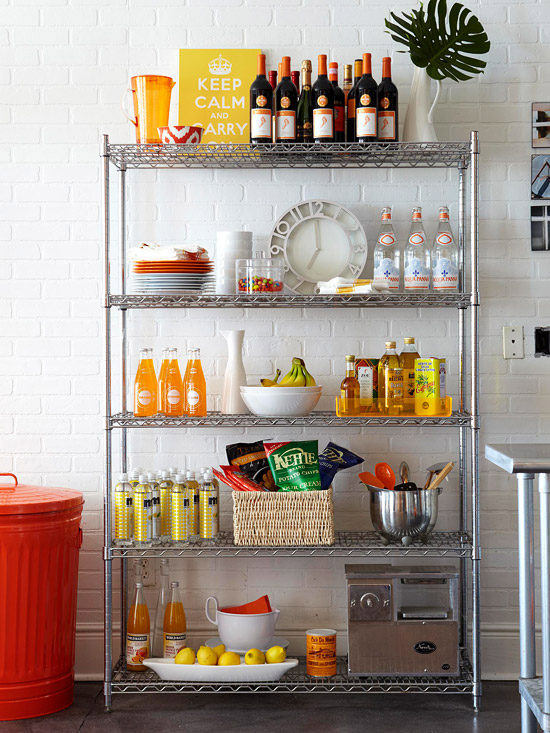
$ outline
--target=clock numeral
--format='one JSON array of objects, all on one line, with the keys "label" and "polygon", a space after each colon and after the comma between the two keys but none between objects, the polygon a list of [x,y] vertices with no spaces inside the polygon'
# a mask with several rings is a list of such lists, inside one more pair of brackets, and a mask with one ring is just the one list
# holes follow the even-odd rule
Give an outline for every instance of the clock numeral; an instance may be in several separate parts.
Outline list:
[{"label": "clock numeral", "polygon": [[274,255],[281,254],[279,253],[284,253],[284,246],[283,246],[276,244],[272,244],[270,248],[270,253]]},{"label": "clock numeral", "polygon": [[[318,200],[316,201],[309,201],[309,205],[310,211],[311,216],[316,216],[322,213],[323,211],[323,202]],[[316,211],[312,210],[315,205],[317,207]]]},{"label": "clock numeral", "polygon": [[304,217],[299,207],[300,206],[293,207],[295,208],[290,209],[288,213],[290,213],[294,218],[297,223],[303,221]]},{"label": "clock numeral", "polygon": [[353,248],[353,252],[357,254],[362,253],[365,251],[365,246],[363,245],[358,245],[354,247]]},{"label": "clock numeral", "polygon": [[357,278],[358,278],[363,268],[359,266],[352,264],[348,264],[349,269],[356,279]]},{"label": "clock numeral", "polygon": [[285,220],[281,220],[278,224],[275,231],[277,233],[281,236],[286,236],[290,230],[291,228],[290,224],[286,221]]}]

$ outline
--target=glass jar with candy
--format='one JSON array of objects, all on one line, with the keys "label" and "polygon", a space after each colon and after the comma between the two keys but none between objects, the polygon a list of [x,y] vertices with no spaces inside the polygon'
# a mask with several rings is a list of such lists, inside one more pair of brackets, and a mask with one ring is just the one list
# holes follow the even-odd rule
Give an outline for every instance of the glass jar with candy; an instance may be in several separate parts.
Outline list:
[{"label": "glass jar with candy", "polygon": [[236,278],[237,292],[250,294],[252,295],[275,294],[283,292],[283,281],[284,269],[281,263],[275,260],[266,257],[264,252],[259,252],[254,254],[252,259],[238,260],[236,264]]}]

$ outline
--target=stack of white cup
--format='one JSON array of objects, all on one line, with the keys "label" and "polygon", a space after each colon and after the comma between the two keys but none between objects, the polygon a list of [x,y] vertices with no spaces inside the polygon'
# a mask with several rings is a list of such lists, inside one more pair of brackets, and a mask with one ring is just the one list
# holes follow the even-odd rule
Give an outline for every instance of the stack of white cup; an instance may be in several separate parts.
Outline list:
[{"label": "stack of white cup", "polygon": [[248,231],[219,231],[217,235],[215,257],[215,268],[216,290],[216,294],[236,294],[236,261],[242,259],[249,259],[252,255],[252,232]]}]

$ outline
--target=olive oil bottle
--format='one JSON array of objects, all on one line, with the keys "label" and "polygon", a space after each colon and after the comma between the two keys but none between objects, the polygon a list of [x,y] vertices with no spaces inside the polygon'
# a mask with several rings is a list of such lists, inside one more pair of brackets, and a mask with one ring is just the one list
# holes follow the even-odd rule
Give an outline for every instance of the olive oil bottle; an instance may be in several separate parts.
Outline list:
[{"label": "olive oil bottle", "polygon": [[385,344],[386,350],[379,362],[378,367],[378,387],[379,411],[388,415],[398,415],[402,413],[403,409],[403,403],[404,377],[400,359],[397,353],[395,341],[387,341]]}]

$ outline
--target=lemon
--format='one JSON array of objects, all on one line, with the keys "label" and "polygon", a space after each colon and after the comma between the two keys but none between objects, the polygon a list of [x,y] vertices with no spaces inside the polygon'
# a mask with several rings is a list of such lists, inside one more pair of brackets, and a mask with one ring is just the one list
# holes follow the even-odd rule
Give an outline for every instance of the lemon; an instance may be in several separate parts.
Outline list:
[{"label": "lemon", "polygon": [[280,646],[274,646],[267,650],[265,655],[266,661],[269,664],[282,663],[286,658],[286,653],[285,649]]},{"label": "lemon", "polygon": [[213,648],[214,652],[215,651],[218,658],[224,653],[226,648],[224,644],[221,644]]},{"label": "lemon", "polygon": [[174,660],[176,664],[183,664],[190,665],[194,664],[195,660],[195,653],[193,649],[185,647],[178,652]]},{"label": "lemon", "polygon": [[240,665],[240,655],[234,652],[223,652],[220,656],[217,662],[219,666]]},{"label": "lemon", "polygon": [[263,652],[256,648],[252,648],[246,652],[245,657],[245,663],[251,665],[264,664],[266,660],[265,661],[265,656]]},{"label": "lemon", "polygon": [[217,664],[217,655],[215,651],[211,648],[207,646],[201,646],[197,653],[197,660],[199,664],[203,665],[212,666]]}]

